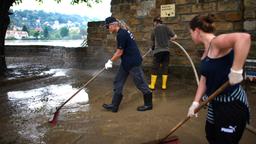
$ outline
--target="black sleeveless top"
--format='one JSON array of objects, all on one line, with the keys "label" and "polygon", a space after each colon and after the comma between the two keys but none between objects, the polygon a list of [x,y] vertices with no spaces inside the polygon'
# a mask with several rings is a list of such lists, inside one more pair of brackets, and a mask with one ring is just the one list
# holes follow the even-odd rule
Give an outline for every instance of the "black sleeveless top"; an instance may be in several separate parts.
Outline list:
[{"label": "black sleeveless top", "polygon": [[[228,54],[222,57],[218,58],[210,58],[207,56],[201,61],[200,70],[201,74],[206,77],[206,87],[207,87],[206,91],[206,95],[210,95],[215,91],[224,83],[228,80],[228,75],[230,72],[230,68],[232,67],[234,56],[234,50],[231,50]],[[227,94],[232,93],[235,89],[239,87],[239,84],[237,84],[227,88],[227,89],[222,92],[222,94]]]}]

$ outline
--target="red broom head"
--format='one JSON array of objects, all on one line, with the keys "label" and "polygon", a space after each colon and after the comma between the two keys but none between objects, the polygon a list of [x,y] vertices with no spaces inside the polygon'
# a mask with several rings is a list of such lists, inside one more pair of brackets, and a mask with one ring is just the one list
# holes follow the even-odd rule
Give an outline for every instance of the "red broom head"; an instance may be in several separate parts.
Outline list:
[{"label": "red broom head", "polygon": [[54,114],[53,118],[51,119],[53,120],[49,120],[49,122],[53,127],[57,124],[59,113],[59,111],[56,111]]},{"label": "red broom head", "polygon": [[180,144],[180,142],[177,136],[172,136],[165,139],[166,140],[162,140],[158,143],[161,144]]},{"label": "red broom head", "polygon": [[167,137],[169,138],[155,140],[144,143],[142,144],[181,144],[177,136],[170,136],[172,137]]}]

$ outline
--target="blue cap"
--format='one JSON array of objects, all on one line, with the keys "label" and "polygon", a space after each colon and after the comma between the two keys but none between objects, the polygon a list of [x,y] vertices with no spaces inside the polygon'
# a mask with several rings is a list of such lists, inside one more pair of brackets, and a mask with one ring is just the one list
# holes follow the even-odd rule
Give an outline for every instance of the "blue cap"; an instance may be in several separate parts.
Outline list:
[{"label": "blue cap", "polygon": [[105,20],[105,25],[104,26],[108,29],[109,28],[109,24],[114,23],[112,22],[117,22],[116,18],[112,17],[107,17]]}]

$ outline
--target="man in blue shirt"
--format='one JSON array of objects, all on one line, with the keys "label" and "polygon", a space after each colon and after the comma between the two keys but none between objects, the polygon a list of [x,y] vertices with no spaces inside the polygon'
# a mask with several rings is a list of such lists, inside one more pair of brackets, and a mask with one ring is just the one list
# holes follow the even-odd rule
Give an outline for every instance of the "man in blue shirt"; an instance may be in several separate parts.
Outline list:
[{"label": "man in blue shirt", "polygon": [[121,27],[120,23],[118,22],[116,18],[112,17],[109,17],[105,19],[105,25],[108,30],[112,33],[116,33],[117,47],[116,51],[112,57],[113,58],[109,59],[105,65],[106,70],[107,69],[112,68],[112,63],[120,58],[121,58],[121,63],[117,74],[114,81],[114,90],[113,88],[114,93],[112,99],[112,103],[110,104],[103,104],[104,108],[113,112],[117,112],[123,96],[122,93],[123,87],[126,81],[129,74],[131,75],[136,86],[143,94],[144,101],[144,105],[137,108],[138,111],[142,111],[151,110],[153,106],[152,103],[152,93],[143,77],[144,75],[141,67],[142,59],[141,55],[134,38],[133,34],[127,30]]}]

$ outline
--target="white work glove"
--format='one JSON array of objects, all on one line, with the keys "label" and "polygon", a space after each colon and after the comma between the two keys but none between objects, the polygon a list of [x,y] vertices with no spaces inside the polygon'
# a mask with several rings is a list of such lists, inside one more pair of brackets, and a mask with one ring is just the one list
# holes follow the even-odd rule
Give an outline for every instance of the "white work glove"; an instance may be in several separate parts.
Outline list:
[{"label": "white work glove", "polygon": [[108,60],[106,64],[105,62],[105,68],[107,69],[112,68],[112,61],[110,60]]},{"label": "white work glove", "polygon": [[233,70],[232,67],[228,76],[229,77],[229,81],[230,85],[234,85],[239,83],[243,81],[243,77],[242,72],[243,74],[243,69],[239,70]]},{"label": "white work glove", "polygon": [[193,102],[188,111],[188,112],[187,116],[191,117],[196,116],[194,117],[198,117],[198,116],[197,112],[196,114],[194,113],[195,109],[199,106],[199,102],[193,101]]}]

